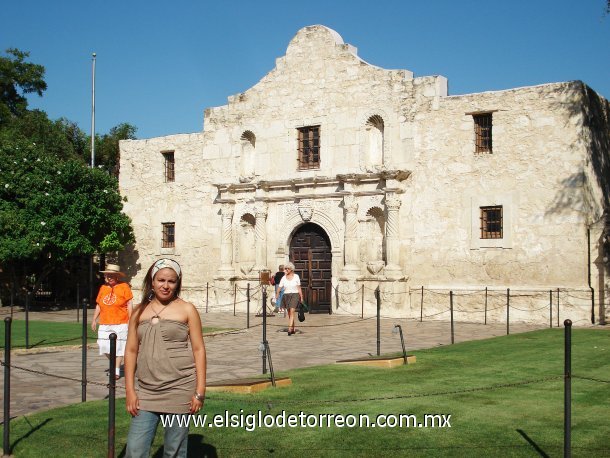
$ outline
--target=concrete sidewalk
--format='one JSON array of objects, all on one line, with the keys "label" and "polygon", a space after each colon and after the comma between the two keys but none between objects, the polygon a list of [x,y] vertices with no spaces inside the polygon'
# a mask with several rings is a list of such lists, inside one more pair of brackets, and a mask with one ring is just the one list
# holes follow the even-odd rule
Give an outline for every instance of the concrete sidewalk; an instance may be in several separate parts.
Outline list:
[{"label": "concrete sidewalk", "polygon": [[[362,319],[357,315],[306,315],[306,322],[297,325],[297,335],[288,336],[286,332],[287,319],[280,315],[267,317],[267,338],[271,350],[273,365],[276,372],[297,368],[334,363],[338,360],[377,355],[377,321],[375,317]],[[81,348],[73,347],[68,349],[49,348],[13,351],[11,355],[11,417],[20,416],[54,407],[80,402],[82,393],[81,376]],[[212,382],[222,380],[256,376],[262,374],[262,355],[258,349],[262,336],[262,317],[250,316],[250,328],[246,329],[246,315],[227,313],[201,313],[204,326],[236,330],[205,336],[208,365],[208,380]],[[391,332],[395,324],[401,324],[408,351],[451,344],[450,323],[443,321],[430,321],[418,322],[395,319],[380,319],[380,348],[382,354],[401,351],[400,336]],[[87,353],[87,400],[104,399],[108,394],[107,359],[98,353],[94,340]],[[506,325],[502,323],[486,325],[460,322],[455,324],[455,342],[487,338],[506,334]],[[29,320],[76,321],[76,310],[52,312],[30,312]],[[510,332],[517,333],[542,328],[539,326],[511,323]],[[124,397],[123,379],[119,379],[117,389],[117,397]],[[14,319],[23,319],[23,311],[14,314]],[[0,312],[0,319],[8,315]],[[117,408],[125,408],[119,402]]]}]

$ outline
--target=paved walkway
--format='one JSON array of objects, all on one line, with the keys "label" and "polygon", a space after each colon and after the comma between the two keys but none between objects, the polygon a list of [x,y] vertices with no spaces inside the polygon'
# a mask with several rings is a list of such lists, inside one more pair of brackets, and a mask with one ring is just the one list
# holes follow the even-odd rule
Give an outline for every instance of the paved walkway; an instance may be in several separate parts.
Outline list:
[{"label": "paved walkway", "polygon": [[[287,320],[282,314],[267,318],[267,338],[271,350],[273,366],[276,372],[302,367],[333,363],[338,360],[363,357],[377,353],[377,322],[374,317],[362,320],[357,316],[334,315],[307,315],[306,321],[298,328],[297,334],[289,337],[285,331]],[[38,349],[13,351],[11,365],[28,369],[34,372],[13,368],[11,372],[11,418],[80,401],[82,393],[81,376],[81,348],[74,347],[70,349]],[[233,332],[205,336],[208,365],[208,378],[210,382],[261,375],[262,355],[258,349],[262,336],[262,318],[250,315],[250,329],[246,329],[246,316],[242,313],[235,317],[230,312],[202,314],[203,326],[237,330]],[[382,319],[380,326],[380,346],[382,354],[401,351],[400,336],[391,332],[396,323],[402,326],[408,352],[419,349],[451,344],[450,323],[441,321],[418,322],[395,319]],[[95,344],[87,351],[87,400],[104,399],[109,392],[105,386],[109,378],[105,373],[108,363],[106,358],[99,355]],[[506,334],[506,324],[491,324],[455,323],[455,342],[487,338]],[[76,321],[76,311],[30,312],[29,320]],[[540,328],[530,325],[511,323],[510,332],[517,333]],[[124,397],[124,386],[122,378],[118,383],[117,397]],[[18,312],[13,318],[23,319],[23,312]],[[0,311],[0,319],[7,315]]]}]

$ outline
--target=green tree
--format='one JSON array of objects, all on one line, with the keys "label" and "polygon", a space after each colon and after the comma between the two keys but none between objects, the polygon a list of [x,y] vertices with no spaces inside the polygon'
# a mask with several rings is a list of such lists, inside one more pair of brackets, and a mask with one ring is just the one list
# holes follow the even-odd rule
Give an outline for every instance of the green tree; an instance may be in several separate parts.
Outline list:
[{"label": "green tree", "polygon": [[109,133],[101,136],[96,136],[96,165],[100,166],[114,176],[118,178],[119,172],[120,155],[119,146],[119,140],[136,139],[136,127],[128,123],[122,123],[110,129]]},{"label": "green tree", "polygon": [[25,52],[12,48],[6,50],[6,56],[0,56],[0,126],[7,124],[12,117],[20,117],[26,112],[28,104],[25,94],[35,93],[41,96],[47,87],[44,77],[45,70],[43,66],[24,61],[29,56],[29,52]]},{"label": "green tree", "polygon": [[54,121],[49,119],[46,113],[40,110],[33,110],[24,112],[20,117],[15,117],[3,129],[11,132],[14,138],[19,137],[27,139],[39,146],[44,153],[54,156],[62,160],[77,159],[87,162],[83,159],[89,155],[89,137],[74,123],[64,118]]},{"label": "green tree", "polygon": [[0,265],[14,269],[18,266],[23,273],[23,266],[27,266],[28,275],[36,277],[34,292],[38,285],[52,270],[71,257],[119,250],[126,244],[135,241],[129,218],[122,211],[123,204],[119,193],[117,180],[102,170],[89,168],[80,160],[62,160],[44,151],[41,146],[22,138],[13,138],[8,131],[0,131]]},{"label": "green tree", "polygon": [[[77,124],[64,118],[54,121],[50,120],[44,111],[36,110],[29,110],[26,95],[32,93],[42,96],[47,87],[44,78],[45,70],[43,66],[24,61],[30,53],[12,48],[6,50],[6,56],[0,56],[0,128],[11,128],[14,133],[25,137],[44,148],[44,152],[54,155],[63,160],[79,157],[86,163],[90,163],[91,145],[90,137],[79,128]],[[136,127],[128,123],[122,123],[112,128],[107,134],[96,135],[96,164],[114,176],[118,176],[119,162],[119,140],[135,139]]]},{"label": "green tree", "polygon": [[79,267],[94,253],[103,254],[119,250],[134,240],[129,218],[122,212],[122,202],[118,189],[118,174],[119,140],[135,138],[136,127],[125,123],[112,128],[109,133],[96,136],[96,169],[89,169],[91,138],[74,123],[64,118],[51,121],[43,110],[28,110],[26,95],[32,93],[42,95],[47,86],[44,80],[44,66],[26,62],[29,53],[9,48],[4,56],[0,56],[0,275],[15,292],[15,284],[27,288],[29,299],[49,274],[82,272]]}]

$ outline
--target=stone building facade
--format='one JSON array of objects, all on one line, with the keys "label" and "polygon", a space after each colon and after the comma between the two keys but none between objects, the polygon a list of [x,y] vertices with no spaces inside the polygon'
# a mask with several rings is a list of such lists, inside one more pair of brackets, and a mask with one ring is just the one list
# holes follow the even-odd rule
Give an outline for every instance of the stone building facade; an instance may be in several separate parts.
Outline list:
[{"label": "stone building facade", "polygon": [[448,95],[446,78],[439,76],[414,77],[411,71],[382,69],[359,59],[356,49],[323,25],[301,28],[273,69],[261,81],[243,93],[229,97],[227,105],[205,109],[203,132],[121,142],[120,190],[128,198],[124,209],[132,218],[138,245],[124,253],[136,290],[150,262],[163,255],[178,259],[186,273],[182,293],[200,307],[243,310],[246,284],[255,292],[260,272],[292,259],[307,286],[306,292],[314,311],[361,314],[375,312],[377,287],[385,316],[446,316],[450,291],[460,294],[458,319],[476,320],[468,314],[481,310],[484,290],[486,307],[499,318],[508,288],[513,297],[516,319],[535,321],[548,315],[556,289],[565,316],[577,322],[605,321],[608,292],[604,240],[609,201],[609,103],[579,81],[455,96]]}]

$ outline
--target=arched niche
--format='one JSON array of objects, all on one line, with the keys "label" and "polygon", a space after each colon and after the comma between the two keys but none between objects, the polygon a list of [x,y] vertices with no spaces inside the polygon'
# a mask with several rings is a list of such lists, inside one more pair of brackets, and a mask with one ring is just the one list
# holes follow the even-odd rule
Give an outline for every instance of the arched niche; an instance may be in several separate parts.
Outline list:
[{"label": "arched niche", "polygon": [[256,136],[251,130],[245,130],[240,137],[241,147],[241,158],[240,175],[243,177],[253,177],[255,174],[256,157],[255,156]]},{"label": "arched niche", "polygon": [[380,207],[374,206],[369,208],[360,224],[360,232],[359,237],[361,241],[360,248],[360,259],[365,262],[385,261],[386,257],[384,239],[386,219],[384,210]]},{"label": "arched niche", "polygon": [[379,115],[375,114],[368,118],[365,124],[365,144],[366,164],[372,166],[380,166],[384,164],[384,131],[385,127],[383,118]]},{"label": "arched niche", "polygon": [[244,274],[248,274],[253,267],[256,259],[255,246],[255,230],[256,218],[250,213],[244,213],[241,217],[237,228],[238,236],[237,257],[235,258],[239,260],[240,268]]}]

